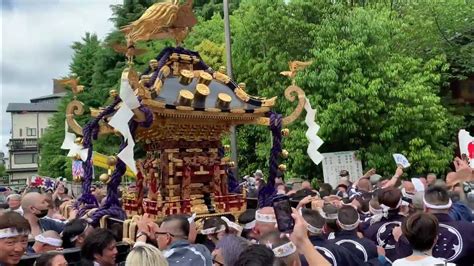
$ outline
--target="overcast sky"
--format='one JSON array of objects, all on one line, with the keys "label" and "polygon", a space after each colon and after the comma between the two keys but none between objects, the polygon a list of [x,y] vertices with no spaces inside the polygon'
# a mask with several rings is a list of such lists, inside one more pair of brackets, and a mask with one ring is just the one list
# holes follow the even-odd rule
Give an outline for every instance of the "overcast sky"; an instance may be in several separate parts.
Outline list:
[{"label": "overcast sky", "polygon": [[109,19],[112,13],[110,8],[110,4],[120,4],[124,0],[0,0],[2,4],[1,9],[1,20],[0,47],[1,51],[0,60],[1,74],[0,78],[1,120],[0,151],[8,152],[6,146],[10,137],[11,123],[11,115],[5,112],[9,102],[29,102],[30,99],[52,93],[52,79],[68,75],[69,71],[68,67],[72,56],[72,50],[69,46],[75,41],[79,41],[86,32],[96,33],[101,40],[112,30],[113,24]]}]

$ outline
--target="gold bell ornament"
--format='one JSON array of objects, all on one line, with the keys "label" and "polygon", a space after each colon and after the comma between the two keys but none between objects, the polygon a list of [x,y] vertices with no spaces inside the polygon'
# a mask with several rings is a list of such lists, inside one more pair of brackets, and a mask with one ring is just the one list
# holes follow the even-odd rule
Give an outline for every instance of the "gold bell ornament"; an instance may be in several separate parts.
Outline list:
[{"label": "gold bell ornament", "polygon": [[283,172],[287,170],[287,166],[284,164],[280,164],[278,167],[278,169],[282,172]]},{"label": "gold bell ornament", "polygon": [[110,176],[108,174],[104,173],[105,174],[101,174],[99,177],[99,180],[105,184],[107,184],[110,180]]},{"label": "gold bell ornament", "polygon": [[287,159],[289,155],[289,152],[285,149],[283,149],[281,153],[281,157],[284,159]]},{"label": "gold bell ornament", "polygon": [[283,129],[282,129],[281,133],[284,137],[288,137],[290,132],[291,131],[287,128]]}]

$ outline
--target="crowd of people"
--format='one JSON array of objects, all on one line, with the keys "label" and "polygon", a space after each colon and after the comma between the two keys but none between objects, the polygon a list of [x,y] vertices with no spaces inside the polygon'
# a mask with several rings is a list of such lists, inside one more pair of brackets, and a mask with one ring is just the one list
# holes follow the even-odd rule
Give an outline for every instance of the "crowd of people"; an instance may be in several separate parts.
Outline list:
[{"label": "crowd of people", "polygon": [[[195,215],[183,214],[167,216],[158,222],[146,214],[139,219],[134,242],[124,261],[118,261],[117,245],[122,239],[117,230],[94,228],[86,218],[76,218],[74,213],[66,220],[58,212],[59,206],[72,199],[64,183],[58,182],[54,191],[40,191],[36,189],[27,189],[22,194],[11,191],[6,198],[7,205],[0,213],[0,265],[18,265],[25,255],[40,254],[36,259],[35,265],[69,265],[63,253],[71,249],[80,250],[80,265],[108,266],[117,265],[215,265],[219,266],[250,265],[404,265],[474,265],[474,234],[473,213],[470,207],[470,193],[464,189],[463,181],[470,179],[465,177],[474,173],[465,161],[455,159],[456,172],[449,173],[444,181],[433,174],[410,181],[402,180],[403,168],[398,167],[391,178],[383,178],[372,169],[363,176],[353,180],[347,171],[341,171],[338,185],[334,188],[329,184],[322,184],[315,190],[307,180],[298,187],[289,188],[280,178],[275,185],[276,194],[286,194],[294,206],[291,215],[294,220],[294,229],[290,232],[279,232],[274,208],[269,206],[256,209],[248,209],[237,217],[228,214],[197,220]],[[257,192],[264,182],[263,173],[257,171],[254,176]],[[104,194],[98,186],[94,194],[100,202]]]}]

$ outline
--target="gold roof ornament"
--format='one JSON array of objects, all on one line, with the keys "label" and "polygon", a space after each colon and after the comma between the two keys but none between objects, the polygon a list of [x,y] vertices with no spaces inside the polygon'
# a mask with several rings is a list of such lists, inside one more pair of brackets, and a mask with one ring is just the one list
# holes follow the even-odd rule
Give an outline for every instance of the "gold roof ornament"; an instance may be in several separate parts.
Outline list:
[{"label": "gold roof ornament", "polygon": [[313,63],[312,61],[302,62],[304,61],[290,61],[289,64],[289,71],[286,71],[280,72],[280,74],[288,77],[292,80],[292,84],[295,85],[295,80],[294,80],[298,71],[300,71],[304,69]]},{"label": "gold roof ornament", "polygon": [[147,9],[139,19],[124,27],[121,30],[126,36],[128,47],[133,46],[136,42],[157,39],[173,38],[179,46],[185,38],[192,27],[197,24],[197,20],[192,10],[192,0],[187,0],[185,4],[179,5],[179,0],[174,0],[170,2],[163,2],[155,3]]}]

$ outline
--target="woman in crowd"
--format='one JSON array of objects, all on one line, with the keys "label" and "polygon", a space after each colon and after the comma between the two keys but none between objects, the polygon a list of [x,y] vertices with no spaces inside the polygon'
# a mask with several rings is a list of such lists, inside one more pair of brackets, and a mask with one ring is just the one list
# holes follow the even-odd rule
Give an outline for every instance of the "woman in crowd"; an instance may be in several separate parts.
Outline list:
[{"label": "woman in crowd", "polygon": [[66,266],[69,264],[68,263],[65,258],[61,253],[57,252],[49,252],[41,255],[36,261],[34,265],[37,266]]},{"label": "woman in crowd", "polygon": [[168,266],[168,262],[159,249],[152,245],[140,242],[137,243],[128,255],[125,262],[125,266],[133,266],[137,265],[142,266]]}]

